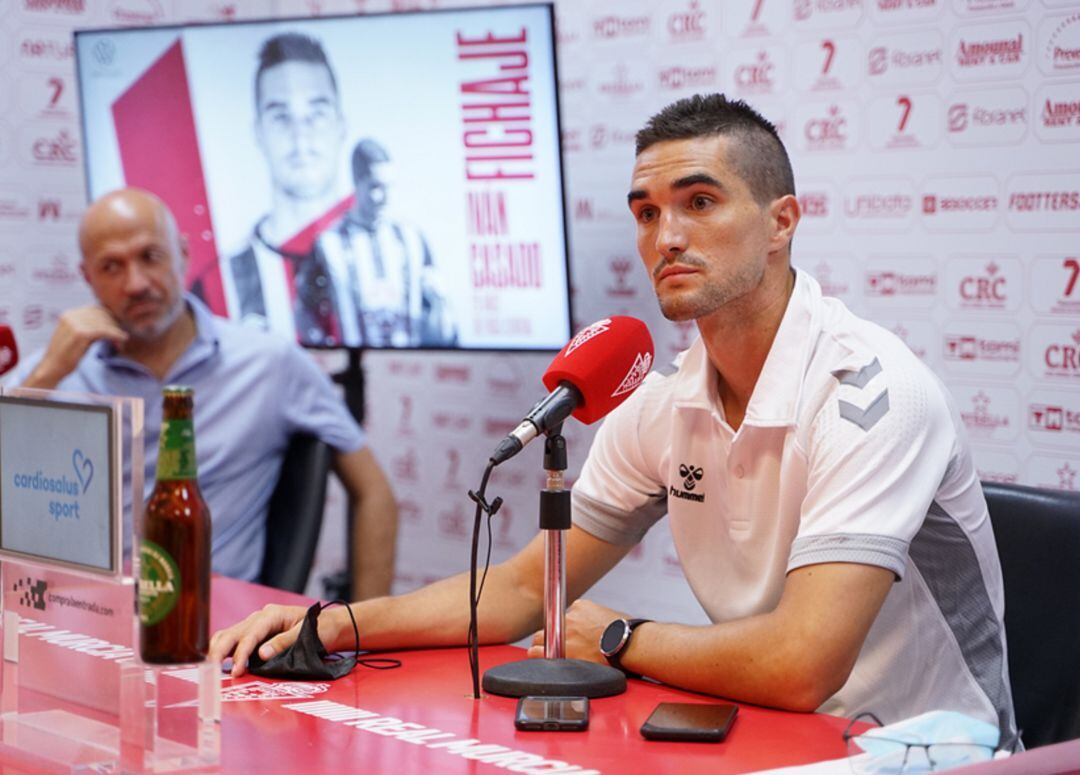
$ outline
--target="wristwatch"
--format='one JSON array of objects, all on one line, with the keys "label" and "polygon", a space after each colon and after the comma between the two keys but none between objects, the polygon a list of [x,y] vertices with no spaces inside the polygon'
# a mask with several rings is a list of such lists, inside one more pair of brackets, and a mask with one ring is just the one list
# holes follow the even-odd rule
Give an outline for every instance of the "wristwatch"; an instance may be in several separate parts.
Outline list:
[{"label": "wristwatch", "polygon": [[600,650],[610,664],[617,669],[627,672],[621,665],[621,655],[629,644],[633,631],[639,626],[652,620],[640,618],[633,619],[617,619],[611,622],[605,629],[600,640]]}]

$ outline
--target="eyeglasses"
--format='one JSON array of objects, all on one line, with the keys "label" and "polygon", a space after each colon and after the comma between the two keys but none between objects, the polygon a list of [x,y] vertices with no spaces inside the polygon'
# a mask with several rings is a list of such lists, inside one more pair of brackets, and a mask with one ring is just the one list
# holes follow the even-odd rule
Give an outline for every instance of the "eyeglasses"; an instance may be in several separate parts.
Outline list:
[{"label": "eyeglasses", "polygon": [[915,740],[904,740],[873,734],[873,730],[857,734],[852,732],[852,728],[861,721],[870,720],[879,727],[885,726],[873,713],[863,712],[854,717],[843,733],[849,759],[854,773],[873,773],[888,772],[892,773],[940,771],[969,764],[991,760],[999,749],[993,746],[968,742],[926,742]]}]

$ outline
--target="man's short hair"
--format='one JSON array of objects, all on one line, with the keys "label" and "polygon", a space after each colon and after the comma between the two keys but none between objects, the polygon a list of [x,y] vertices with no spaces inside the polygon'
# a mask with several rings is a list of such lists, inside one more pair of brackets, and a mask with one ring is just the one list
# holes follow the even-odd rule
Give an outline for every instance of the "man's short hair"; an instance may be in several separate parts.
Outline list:
[{"label": "man's short hair", "polygon": [[715,136],[732,136],[739,146],[731,150],[728,161],[748,185],[756,201],[761,205],[785,195],[795,193],[794,177],[788,155],[774,125],[742,100],[729,100],[724,94],[695,95],[676,101],[655,114],[636,135],[636,155],[659,142]]},{"label": "man's short hair", "polygon": [[374,164],[390,161],[388,153],[380,143],[370,137],[359,140],[352,153],[351,160],[352,177],[354,182],[366,179],[371,176],[371,169]]},{"label": "man's short hair", "polygon": [[255,76],[255,100],[257,113],[261,102],[261,76],[267,70],[285,62],[302,62],[324,66],[327,71],[334,93],[338,94],[336,78],[320,42],[312,37],[297,32],[289,32],[280,34],[266,40],[263,44],[258,56],[259,63]]}]

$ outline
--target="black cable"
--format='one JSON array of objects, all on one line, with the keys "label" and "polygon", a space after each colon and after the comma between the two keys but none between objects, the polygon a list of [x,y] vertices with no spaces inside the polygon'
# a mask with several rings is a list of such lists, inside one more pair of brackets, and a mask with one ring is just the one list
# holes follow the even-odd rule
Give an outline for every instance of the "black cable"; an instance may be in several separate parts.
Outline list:
[{"label": "black cable", "polygon": [[[502,499],[497,497],[491,504],[487,503],[484,497],[489,478],[496,464],[494,460],[490,460],[484,472],[479,489],[475,491],[469,491],[469,497],[476,503],[476,507],[471,545],[470,566],[470,620],[467,641],[474,699],[480,699],[478,617],[478,609],[480,597],[487,574],[491,555],[491,518],[502,505]],[[477,590],[477,573],[481,520],[486,512],[488,519],[488,544],[483,577]]]}]

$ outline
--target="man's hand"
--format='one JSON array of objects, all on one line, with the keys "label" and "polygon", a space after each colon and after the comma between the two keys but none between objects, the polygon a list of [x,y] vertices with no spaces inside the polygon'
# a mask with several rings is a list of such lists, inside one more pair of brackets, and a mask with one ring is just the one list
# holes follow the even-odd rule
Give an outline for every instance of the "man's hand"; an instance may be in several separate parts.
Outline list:
[{"label": "man's hand", "polygon": [[[248,659],[258,646],[258,656],[265,660],[284,650],[296,640],[307,609],[303,606],[286,606],[269,604],[237,624],[217,632],[211,638],[208,658],[221,661],[231,655],[233,659],[232,678],[245,674]],[[318,634],[321,641],[332,651],[342,629],[336,615],[348,616],[346,611],[336,608],[323,610],[318,618]],[[270,635],[276,635],[263,643]]]},{"label": "man's hand", "polygon": [[[632,617],[585,599],[579,599],[566,610],[566,620],[565,657],[585,660],[607,665],[607,660],[599,650],[600,639],[605,629],[613,620],[621,618],[628,619]],[[533,635],[533,643],[527,652],[530,658],[544,657],[544,631],[539,631]]]},{"label": "man's hand", "polygon": [[94,305],[69,310],[62,315],[42,359],[23,383],[22,387],[53,389],[78,366],[79,362],[93,343],[100,340],[108,340],[118,347],[123,345],[128,339],[128,334],[122,330],[109,312],[102,307]]}]

